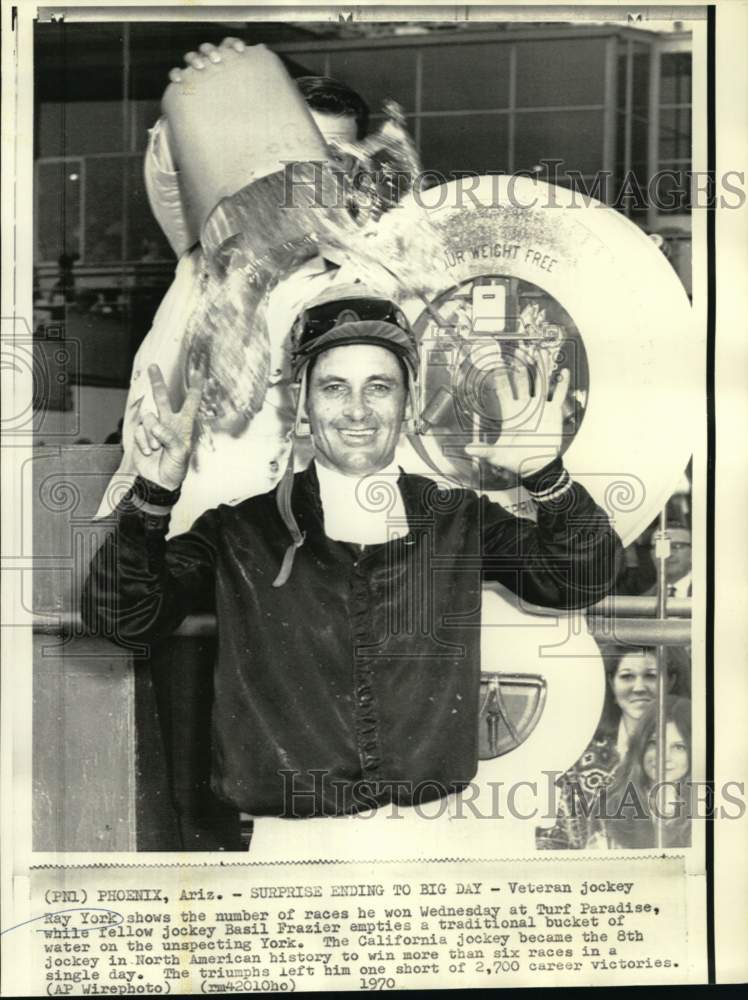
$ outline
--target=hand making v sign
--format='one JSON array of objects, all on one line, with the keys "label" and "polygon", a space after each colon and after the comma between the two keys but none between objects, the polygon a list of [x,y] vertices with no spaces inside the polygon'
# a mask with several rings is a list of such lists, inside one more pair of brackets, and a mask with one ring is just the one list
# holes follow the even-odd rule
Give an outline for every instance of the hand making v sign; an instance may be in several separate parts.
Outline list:
[{"label": "hand making v sign", "polygon": [[135,465],[139,475],[169,490],[178,490],[187,474],[193,444],[194,426],[203,391],[204,375],[200,372],[192,372],[192,381],[181,409],[175,412],[159,365],[149,365],[148,371],[157,410],[157,415],[149,411],[142,414],[135,430]]}]

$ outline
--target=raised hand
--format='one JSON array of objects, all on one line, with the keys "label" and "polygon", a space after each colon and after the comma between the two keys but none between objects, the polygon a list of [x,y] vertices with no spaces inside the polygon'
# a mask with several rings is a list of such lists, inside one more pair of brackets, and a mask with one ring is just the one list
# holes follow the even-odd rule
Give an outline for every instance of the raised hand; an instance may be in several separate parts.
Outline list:
[{"label": "raised hand", "polygon": [[210,64],[220,63],[228,53],[236,52],[240,53],[244,51],[246,47],[245,43],[239,38],[228,37],[223,39],[219,47],[209,43],[200,44],[198,51],[191,51],[185,54],[184,59],[187,67],[177,67],[170,69],[169,78],[171,82],[176,83],[182,82],[184,73],[188,69],[202,70],[209,68]]},{"label": "raised hand", "polygon": [[518,348],[513,364],[503,363],[485,374],[492,379],[502,416],[502,431],[495,443],[476,443],[466,446],[465,452],[473,457],[484,459],[495,467],[526,477],[540,470],[554,460],[560,452],[563,440],[564,405],[569,391],[570,375],[566,368],[554,373],[555,345],[543,345],[539,347]]},{"label": "raised hand", "polygon": [[136,447],[134,456],[136,469],[140,476],[173,491],[180,487],[187,473],[193,445],[194,425],[201,399],[204,381],[203,373],[193,372],[193,379],[181,409],[175,412],[172,407],[169,393],[159,366],[154,364],[149,366],[148,371],[157,413],[149,412],[142,413],[135,429],[134,436]]}]

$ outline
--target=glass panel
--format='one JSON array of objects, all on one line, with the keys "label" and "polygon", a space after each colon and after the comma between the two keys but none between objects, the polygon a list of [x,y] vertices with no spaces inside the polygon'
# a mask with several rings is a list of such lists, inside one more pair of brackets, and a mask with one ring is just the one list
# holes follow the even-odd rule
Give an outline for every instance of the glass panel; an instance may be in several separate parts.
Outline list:
[{"label": "glass panel", "polygon": [[633,161],[637,161],[646,162],[648,156],[649,138],[649,126],[648,117],[644,114],[636,111],[632,113],[631,130],[631,157]]},{"label": "glass panel", "polygon": [[467,110],[508,107],[509,98],[509,60],[510,46],[506,43],[495,43],[490,45],[452,45],[424,46],[422,50],[423,79],[422,110]]},{"label": "glass panel", "polygon": [[35,100],[41,103],[52,102],[98,102],[121,101],[123,94],[123,24],[102,22],[72,23],[61,18],[54,22],[34,24],[34,72]]},{"label": "glass panel", "polygon": [[126,237],[126,260],[147,262],[169,260],[174,260],[174,255],[165,237],[151,212],[143,179],[142,158],[138,155],[126,158],[126,202],[128,211]]},{"label": "glass panel", "polygon": [[78,256],[80,252],[80,204],[82,180],[81,160],[71,159],[63,162],[39,163],[37,173],[36,207],[37,229],[37,261],[57,261],[62,254]]},{"label": "glass panel", "polygon": [[64,155],[66,147],[65,122],[65,116],[66,104],[45,102],[37,106],[36,113],[37,158],[59,157]]},{"label": "glass panel", "polygon": [[661,82],[660,87],[660,100],[662,104],[675,103],[691,103],[691,54],[686,52],[677,53],[662,53],[660,63]]},{"label": "glass panel", "polygon": [[458,173],[465,172],[489,173],[508,172],[508,115],[469,114],[434,118],[422,118],[421,123],[421,155],[424,169],[440,171],[448,180],[452,172]]},{"label": "glass panel", "polygon": [[590,39],[559,39],[546,41],[517,43],[517,107],[527,107],[603,104],[606,38]]},{"label": "glass panel", "polygon": [[619,54],[617,60],[617,107],[621,109],[625,109],[626,98],[627,56],[625,50],[625,45],[621,54]]},{"label": "glass panel", "polygon": [[388,98],[394,99],[406,110],[413,110],[415,99],[415,51],[411,49],[395,49],[379,48],[369,51],[355,50],[331,53],[330,75],[348,84],[362,95],[374,113],[379,112],[383,101]]},{"label": "glass panel", "polygon": [[124,151],[123,121],[124,105],[122,101],[71,101],[67,103],[49,102],[41,105],[39,116],[39,148],[41,156],[76,155]]},{"label": "glass panel", "polygon": [[516,117],[515,154],[515,170],[531,170],[542,160],[563,159],[560,171],[572,169],[591,175],[603,167],[603,113],[596,111],[570,111],[555,113],[518,113]]},{"label": "glass panel", "polygon": [[647,163],[634,161],[628,174],[618,178],[611,200],[615,207],[630,217],[638,218],[646,215],[649,201]]},{"label": "glass panel", "polygon": [[[67,306],[65,328],[68,341],[76,344],[80,367],[78,376],[82,385],[91,384],[127,385],[131,370],[132,356],[130,326],[127,304],[127,295],[120,294],[114,289],[99,289],[80,292],[76,301]],[[101,439],[115,428],[119,414],[111,414],[111,425],[102,430]]]},{"label": "glass panel", "polygon": [[616,170],[623,169],[625,163],[626,153],[626,113],[622,110],[618,110],[616,114]]},{"label": "glass panel", "polygon": [[59,337],[48,339],[36,337],[33,344],[34,366],[34,388],[35,430],[43,429],[45,416],[49,411],[60,412],[70,411],[74,408],[72,387],[78,379],[74,364],[78,351],[70,350],[64,339]]},{"label": "glass panel", "polygon": [[123,157],[101,157],[86,160],[85,215],[85,263],[102,263],[123,260],[123,195],[124,171],[127,160]]},{"label": "glass panel", "polygon": [[634,108],[645,109],[649,106],[650,55],[649,50],[637,45],[634,50],[632,62],[633,69],[632,90],[632,104]]},{"label": "glass panel", "polygon": [[668,159],[691,158],[691,111],[690,107],[674,109],[660,109],[660,118],[659,155],[661,159]]},{"label": "glass panel", "polygon": [[691,188],[689,171],[681,164],[662,162],[658,174],[657,183],[652,185],[652,195],[660,214],[678,214],[689,213],[691,208]]}]

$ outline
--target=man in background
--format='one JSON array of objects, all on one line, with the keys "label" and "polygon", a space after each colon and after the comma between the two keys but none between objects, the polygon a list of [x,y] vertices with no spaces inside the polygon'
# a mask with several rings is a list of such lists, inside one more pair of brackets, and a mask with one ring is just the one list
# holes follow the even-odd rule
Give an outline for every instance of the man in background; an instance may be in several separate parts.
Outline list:
[{"label": "man in background", "polygon": [[[669,526],[667,530],[670,537],[670,554],[665,562],[665,569],[667,596],[678,598],[692,597],[691,531],[689,527],[682,526]],[[656,584],[645,592],[650,595],[656,593],[657,588]],[[655,560],[655,542],[651,542],[652,556]]]}]

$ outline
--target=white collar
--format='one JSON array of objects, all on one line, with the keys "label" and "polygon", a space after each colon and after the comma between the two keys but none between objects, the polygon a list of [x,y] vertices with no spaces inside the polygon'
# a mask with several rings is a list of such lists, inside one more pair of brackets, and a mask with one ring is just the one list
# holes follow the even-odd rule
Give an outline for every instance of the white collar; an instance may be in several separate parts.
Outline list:
[{"label": "white collar", "polygon": [[330,469],[315,461],[318,478],[325,532],[329,538],[361,545],[380,544],[408,534],[407,516],[399,487],[394,489],[401,473],[400,467],[394,461],[381,470],[360,476],[348,476],[335,469]]},{"label": "white collar", "polygon": [[323,486],[343,489],[349,492],[355,491],[362,479],[381,477],[383,480],[398,479],[401,472],[400,467],[394,459],[384,468],[376,472],[364,474],[360,476],[348,476],[337,469],[328,467],[315,460],[315,466],[321,491]]}]

